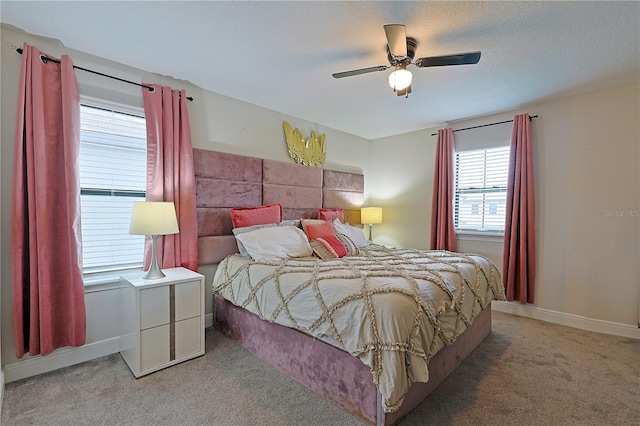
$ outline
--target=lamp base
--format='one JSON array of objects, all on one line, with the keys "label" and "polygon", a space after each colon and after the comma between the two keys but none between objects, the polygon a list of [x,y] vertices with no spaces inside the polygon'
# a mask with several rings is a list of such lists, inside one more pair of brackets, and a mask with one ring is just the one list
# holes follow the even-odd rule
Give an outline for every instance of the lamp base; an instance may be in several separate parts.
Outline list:
[{"label": "lamp base", "polygon": [[156,245],[157,241],[157,235],[152,235],[152,254],[150,267],[146,274],[143,277],[143,279],[152,280],[164,278],[166,276],[158,266],[157,257]]},{"label": "lamp base", "polygon": [[166,276],[162,271],[161,269],[157,268],[156,269],[150,268],[147,272],[143,277],[143,279],[149,280],[153,280],[163,278]]}]

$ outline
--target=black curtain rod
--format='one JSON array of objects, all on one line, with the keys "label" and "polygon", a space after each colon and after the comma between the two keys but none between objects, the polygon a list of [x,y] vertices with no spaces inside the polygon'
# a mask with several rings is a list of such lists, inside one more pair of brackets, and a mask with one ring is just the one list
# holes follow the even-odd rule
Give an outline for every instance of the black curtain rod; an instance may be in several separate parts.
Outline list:
[{"label": "black curtain rod", "polygon": [[[497,122],[481,125],[469,127],[455,130],[453,130],[454,133],[459,131],[463,131],[473,129],[491,126],[501,124],[512,122],[513,122],[513,118],[512,120],[508,120],[499,122]],[[538,118],[538,115],[528,117],[531,119]],[[435,136],[438,134],[436,133],[432,133],[431,136]]]},{"label": "black curtain rod", "polygon": [[[79,66],[73,65],[73,68],[98,75],[116,80],[127,83],[135,85],[149,89],[151,91],[156,90],[151,86],[146,85],[128,80],[117,77],[92,70],[85,68]],[[51,61],[60,64],[59,60],[42,55],[43,61]],[[17,48],[17,53],[22,54],[23,52],[23,48]],[[186,100],[193,101],[193,97],[186,97]]]}]

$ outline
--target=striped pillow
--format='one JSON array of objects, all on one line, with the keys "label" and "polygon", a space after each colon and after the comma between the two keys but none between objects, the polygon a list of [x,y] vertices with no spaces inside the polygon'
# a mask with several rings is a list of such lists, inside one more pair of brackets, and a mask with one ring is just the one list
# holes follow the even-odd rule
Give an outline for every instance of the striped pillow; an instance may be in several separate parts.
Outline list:
[{"label": "striped pillow", "polygon": [[356,256],[360,255],[358,247],[352,239],[346,235],[340,233],[336,233],[336,237],[342,242],[345,247],[347,251],[347,256]]},{"label": "striped pillow", "polygon": [[346,236],[342,234],[338,234],[334,235],[328,235],[309,241],[315,255],[321,259],[325,260],[340,258],[347,256],[359,255],[359,251],[356,245]]}]

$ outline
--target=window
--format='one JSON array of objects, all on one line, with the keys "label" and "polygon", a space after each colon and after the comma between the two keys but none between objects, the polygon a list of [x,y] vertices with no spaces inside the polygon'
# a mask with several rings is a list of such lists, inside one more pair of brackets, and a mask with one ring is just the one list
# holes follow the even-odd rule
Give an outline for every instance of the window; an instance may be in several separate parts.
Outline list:
[{"label": "window", "polygon": [[478,150],[458,152],[455,158],[454,222],[456,230],[463,230],[493,232],[504,232],[506,213],[506,196],[510,147],[502,147]]},{"label": "window", "polygon": [[128,234],[132,205],[133,201],[144,201],[146,193],[146,126],[143,111],[139,110],[137,115],[82,103],[80,108],[81,114],[80,169],[82,241],[83,270],[85,274],[89,273],[111,271],[142,266],[144,244],[144,236]]}]

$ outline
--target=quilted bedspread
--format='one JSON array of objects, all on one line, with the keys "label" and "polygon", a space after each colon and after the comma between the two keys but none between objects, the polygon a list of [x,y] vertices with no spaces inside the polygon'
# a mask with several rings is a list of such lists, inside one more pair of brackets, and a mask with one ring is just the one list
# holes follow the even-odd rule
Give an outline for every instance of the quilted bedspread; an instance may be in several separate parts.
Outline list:
[{"label": "quilted bedspread", "polygon": [[426,382],[429,378],[427,367],[429,360],[443,347],[452,343],[471,323],[477,314],[494,300],[505,300],[500,272],[487,258],[478,255],[408,249],[390,249],[376,244],[361,249],[360,255],[327,261],[314,258],[288,259],[276,262],[263,262],[245,259],[238,255],[229,256],[218,265],[213,282],[213,290],[234,304],[255,313],[262,319],[296,329],[327,341],[356,356],[371,368],[374,382],[382,395],[384,412],[394,412],[399,408],[412,382]]}]

